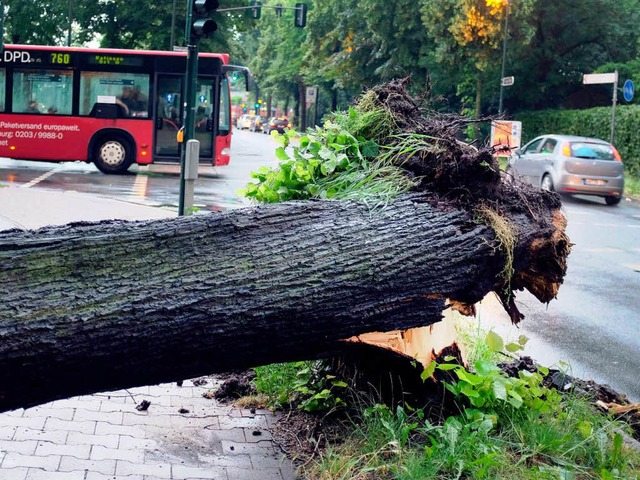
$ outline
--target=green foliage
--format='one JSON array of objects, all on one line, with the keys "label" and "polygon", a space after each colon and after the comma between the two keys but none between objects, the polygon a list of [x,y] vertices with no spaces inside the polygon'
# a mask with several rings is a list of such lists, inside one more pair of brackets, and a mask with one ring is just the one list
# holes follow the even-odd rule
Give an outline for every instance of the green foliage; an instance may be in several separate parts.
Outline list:
[{"label": "green foliage", "polygon": [[640,452],[625,447],[621,433],[629,428],[597,412],[588,399],[570,393],[563,395],[542,385],[543,376],[549,373],[542,367],[536,373],[523,372],[516,378],[507,378],[497,366],[486,358],[491,351],[521,350],[528,339],[522,335],[517,342],[507,343],[497,334],[491,332],[478,342],[486,345],[484,358],[477,359],[473,373],[456,364],[435,364],[426,375],[430,376],[436,368],[454,373],[458,380],[446,386],[465,405],[460,415],[452,416],[437,424],[429,420],[423,410],[399,407],[394,410],[387,406],[377,404],[363,410],[362,417],[355,421],[351,436],[339,445],[330,447],[321,457],[305,470],[306,478],[335,479],[381,478],[410,480],[479,479],[529,480],[586,479],[635,479],[640,472]]},{"label": "green foliage", "polygon": [[299,402],[297,408],[310,412],[324,412],[344,407],[346,405],[344,401],[338,394],[343,391],[348,386],[345,382],[328,373],[325,365],[321,360],[316,362],[308,363],[298,370],[297,375],[298,379],[294,385],[294,391]]},{"label": "green foliage", "polygon": [[[599,107],[585,110],[551,110],[523,113],[516,115],[517,120],[522,121],[523,143],[541,134],[549,133],[579,135],[599,138],[609,141],[611,129],[611,107]],[[627,171],[640,177],[640,131],[637,127],[640,123],[640,105],[619,105],[616,109],[615,138],[614,143],[623,159]]]},{"label": "green foliage", "polygon": [[261,202],[270,203],[299,199],[319,198],[324,199],[353,199],[374,205],[385,204],[393,200],[398,194],[408,190],[412,184],[408,177],[398,168],[377,159],[378,148],[375,143],[362,137],[356,138],[348,131],[334,123],[328,122],[322,127],[311,129],[299,139],[299,144],[288,149],[291,138],[296,136],[296,132],[290,131],[283,136],[275,135],[282,145],[275,151],[280,162],[277,168],[262,167],[251,175],[259,182],[249,184],[242,193],[247,197]]},{"label": "green foliage", "polygon": [[255,380],[256,388],[258,392],[269,397],[269,401],[272,406],[277,407],[290,403],[293,395],[294,386],[298,379],[297,374],[299,369],[305,367],[309,362],[299,362],[295,363],[284,363],[267,365],[255,368],[256,375]]},{"label": "green foliage", "polygon": [[256,387],[259,393],[267,395],[271,406],[278,408],[288,404],[295,404],[300,409],[310,412],[327,411],[343,407],[345,403],[339,395],[347,386],[347,384],[328,373],[323,362],[319,361],[305,361],[292,363],[276,364],[256,368]]},{"label": "green foliage", "polygon": [[472,425],[480,427],[489,425],[494,426],[497,422],[500,414],[514,414],[515,410],[526,410],[527,414],[538,415],[556,410],[560,402],[560,395],[555,391],[543,386],[543,374],[549,373],[540,367],[541,371],[533,373],[520,370],[518,378],[506,376],[499,367],[490,362],[479,360],[475,363],[473,372],[468,371],[462,366],[458,364],[441,364],[436,367],[441,370],[452,370],[459,379],[444,386],[458,398],[463,398],[472,408],[464,408],[464,416]]}]

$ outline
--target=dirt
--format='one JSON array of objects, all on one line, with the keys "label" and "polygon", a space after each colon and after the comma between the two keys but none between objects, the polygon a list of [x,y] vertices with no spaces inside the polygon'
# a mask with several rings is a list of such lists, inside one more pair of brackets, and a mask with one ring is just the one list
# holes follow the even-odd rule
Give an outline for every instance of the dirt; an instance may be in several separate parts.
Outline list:
[{"label": "dirt", "polygon": [[223,403],[234,401],[242,397],[252,395],[256,393],[255,386],[253,382],[256,374],[253,370],[248,370],[244,371],[234,371],[214,376],[223,382],[214,393],[213,397]]},{"label": "dirt", "polygon": [[527,185],[503,181],[495,149],[491,146],[477,147],[464,141],[466,127],[489,122],[491,118],[472,119],[456,114],[439,112],[428,108],[428,84],[425,92],[418,98],[412,97],[408,90],[412,80],[407,77],[376,86],[370,90],[375,96],[374,106],[385,108],[394,118],[394,128],[389,135],[376,138],[379,144],[386,146],[394,146],[413,135],[428,139],[425,143],[413,144],[397,159],[396,164],[420,180],[416,189],[437,194],[440,199],[452,201],[458,206],[475,206],[481,202],[493,203],[498,209],[534,214],[544,209],[557,209],[561,207],[560,197],[553,192],[541,191]]}]

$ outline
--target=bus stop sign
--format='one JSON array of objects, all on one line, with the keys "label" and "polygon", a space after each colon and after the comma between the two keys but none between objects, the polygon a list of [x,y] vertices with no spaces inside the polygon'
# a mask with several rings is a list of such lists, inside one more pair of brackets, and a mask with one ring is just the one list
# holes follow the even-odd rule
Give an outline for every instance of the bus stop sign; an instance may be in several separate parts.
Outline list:
[{"label": "bus stop sign", "polygon": [[629,79],[625,81],[623,88],[623,96],[625,100],[625,101],[629,102],[633,99],[634,95],[634,84],[632,80]]}]

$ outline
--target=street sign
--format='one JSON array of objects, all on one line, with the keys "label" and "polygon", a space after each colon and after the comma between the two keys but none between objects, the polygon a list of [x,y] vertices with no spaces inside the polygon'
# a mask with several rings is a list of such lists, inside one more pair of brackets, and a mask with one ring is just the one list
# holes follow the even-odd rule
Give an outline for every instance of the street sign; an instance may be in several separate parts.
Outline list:
[{"label": "street sign", "polygon": [[583,74],[583,84],[604,84],[615,83],[617,80],[617,71],[612,73],[590,74]]},{"label": "street sign", "polygon": [[314,104],[316,103],[317,95],[317,87],[313,86],[315,87],[307,87],[306,90],[306,99],[307,103]]},{"label": "street sign", "polygon": [[502,77],[501,82],[501,86],[512,86],[514,83],[514,76],[510,76],[508,77]]},{"label": "street sign", "polygon": [[634,95],[634,83],[632,80],[628,79],[624,82],[623,89],[623,96],[625,100],[625,101],[629,102],[633,99]]}]

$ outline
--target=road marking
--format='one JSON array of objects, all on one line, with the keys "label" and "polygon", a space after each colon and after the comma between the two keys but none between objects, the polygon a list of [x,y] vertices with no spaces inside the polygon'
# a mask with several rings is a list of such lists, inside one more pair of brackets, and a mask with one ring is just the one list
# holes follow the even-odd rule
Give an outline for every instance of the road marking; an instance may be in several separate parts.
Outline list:
[{"label": "road marking", "polygon": [[136,178],[132,187],[132,192],[133,196],[143,198],[147,198],[148,194],[148,184],[149,178],[148,174],[140,175],[139,173]]},{"label": "road marking", "polygon": [[59,170],[59,168],[55,168],[47,172],[36,178],[26,184],[22,185],[21,188],[29,188],[39,183],[44,180],[45,180],[54,174]]},{"label": "road marking", "polygon": [[616,248],[608,247],[598,247],[594,248],[586,248],[581,250],[583,251],[593,253],[620,253],[624,251],[624,250]]}]

